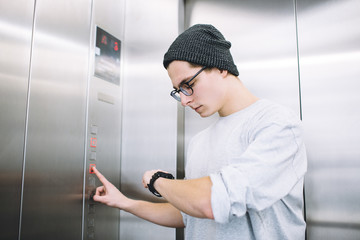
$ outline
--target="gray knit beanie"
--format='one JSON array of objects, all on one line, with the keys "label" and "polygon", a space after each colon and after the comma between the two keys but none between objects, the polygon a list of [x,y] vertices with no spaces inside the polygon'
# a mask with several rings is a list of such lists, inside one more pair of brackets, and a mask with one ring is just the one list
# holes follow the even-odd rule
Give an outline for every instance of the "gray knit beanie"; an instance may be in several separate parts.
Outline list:
[{"label": "gray knit beanie", "polygon": [[175,60],[181,60],[202,66],[213,67],[223,70],[227,70],[234,75],[238,77],[239,73],[230,52],[231,43],[225,40],[224,36],[212,25],[204,24],[198,24],[191,27],[178,36],[165,54],[163,62],[164,67],[167,68],[170,63]]}]

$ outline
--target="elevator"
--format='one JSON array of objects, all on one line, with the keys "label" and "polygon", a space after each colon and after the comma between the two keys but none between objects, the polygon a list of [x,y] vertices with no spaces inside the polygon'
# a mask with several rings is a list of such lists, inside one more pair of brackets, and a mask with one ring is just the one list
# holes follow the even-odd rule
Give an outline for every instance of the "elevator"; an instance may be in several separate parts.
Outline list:
[{"label": "elevator", "polygon": [[358,0],[122,0],[80,0],[76,1],[22,0],[0,0],[0,190],[0,239],[75,239],[154,239],[160,236],[164,239],[184,239],[183,231],[154,225],[125,212],[96,203],[91,198],[97,186],[102,185],[90,170],[93,165],[128,197],[158,202],[162,202],[141,185],[142,174],[149,169],[164,169],[183,179],[186,153],[191,137],[217,120],[217,115],[204,119],[188,108],[184,108],[169,96],[173,87],[162,64],[163,55],[178,34],[196,23],[209,23],[217,27],[232,44],[231,52],[240,72],[239,78],[258,97],[268,99],[291,108],[303,122],[305,141],[308,152],[308,172],[305,178],[305,201],[307,228],[307,239],[358,240],[360,235],[360,193],[359,189],[360,151],[359,107],[360,49],[360,5]]}]

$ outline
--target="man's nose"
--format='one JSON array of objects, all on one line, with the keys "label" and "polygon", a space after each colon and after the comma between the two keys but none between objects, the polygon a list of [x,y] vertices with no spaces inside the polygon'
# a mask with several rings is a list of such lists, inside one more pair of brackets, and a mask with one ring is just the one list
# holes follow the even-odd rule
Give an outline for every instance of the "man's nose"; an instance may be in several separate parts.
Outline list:
[{"label": "man's nose", "polygon": [[186,107],[187,106],[188,106],[192,99],[192,96],[188,96],[184,94],[181,92],[180,93],[181,102],[182,106]]}]

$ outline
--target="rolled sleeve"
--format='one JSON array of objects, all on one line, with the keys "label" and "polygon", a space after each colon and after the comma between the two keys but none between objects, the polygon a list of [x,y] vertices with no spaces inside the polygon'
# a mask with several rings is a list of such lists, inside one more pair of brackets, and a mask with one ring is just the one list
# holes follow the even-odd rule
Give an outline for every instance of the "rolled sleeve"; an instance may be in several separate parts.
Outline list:
[{"label": "rolled sleeve", "polygon": [[[213,185],[212,186],[211,199],[212,209],[215,221],[219,223],[227,223],[231,215],[235,215],[240,216],[246,214],[246,206],[245,202],[246,196],[247,181],[244,175],[236,169],[230,166],[229,166],[222,169],[219,173],[210,175],[211,180]],[[240,183],[236,188],[230,188],[226,187],[231,184],[231,182]],[[236,191],[231,191],[233,189]]]},{"label": "rolled sleeve", "polygon": [[228,193],[221,176],[220,173],[218,174],[211,174],[210,177],[212,182],[211,199],[211,204],[214,217],[215,221],[221,223],[227,223],[229,218],[230,210],[230,202]]},{"label": "rolled sleeve", "polygon": [[[306,157],[299,150],[299,146],[296,137],[292,128],[273,126],[262,131],[257,138],[240,157],[232,160],[233,163],[224,167],[219,172],[210,175],[212,182],[211,202],[214,217],[216,222],[221,223],[227,223],[231,216],[241,217],[250,209],[257,211],[267,208],[286,195],[300,179],[306,171]],[[296,165],[301,165],[299,172]]]}]

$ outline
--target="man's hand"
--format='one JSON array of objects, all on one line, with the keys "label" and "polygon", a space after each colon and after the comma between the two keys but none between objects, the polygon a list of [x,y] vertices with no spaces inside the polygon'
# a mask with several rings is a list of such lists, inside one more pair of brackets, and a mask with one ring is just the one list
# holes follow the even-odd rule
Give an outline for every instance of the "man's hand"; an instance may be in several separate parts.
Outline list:
[{"label": "man's hand", "polygon": [[[101,182],[102,182],[103,186],[97,188],[96,193],[93,198],[94,200],[105,204],[111,207],[115,207],[133,214],[141,218],[160,225],[170,227],[184,227],[182,216],[179,210],[175,208],[175,207],[168,203],[153,203],[145,201],[137,200],[133,200],[128,198],[124,195],[112,184],[94,167],[93,168],[94,172]],[[152,175],[156,172],[161,170],[153,170],[145,173],[144,175],[143,182],[145,187],[152,177]]]},{"label": "man's hand", "polygon": [[151,178],[152,180],[152,176],[157,172],[159,171],[166,172],[164,171],[159,169],[157,170],[150,170],[145,172],[143,176],[142,182],[144,187],[147,188],[148,188],[148,183],[149,185]]},{"label": "man's hand", "polygon": [[107,205],[111,207],[114,207],[125,210],[129,203],[130,199],[128,198],[124,195],[112,184],[95,168],[97,167],[93,167],[93,170],[96,175],[100,181],[103,185],[103,186],[98,187],[94,196],[93,195],[93,200]]}]

